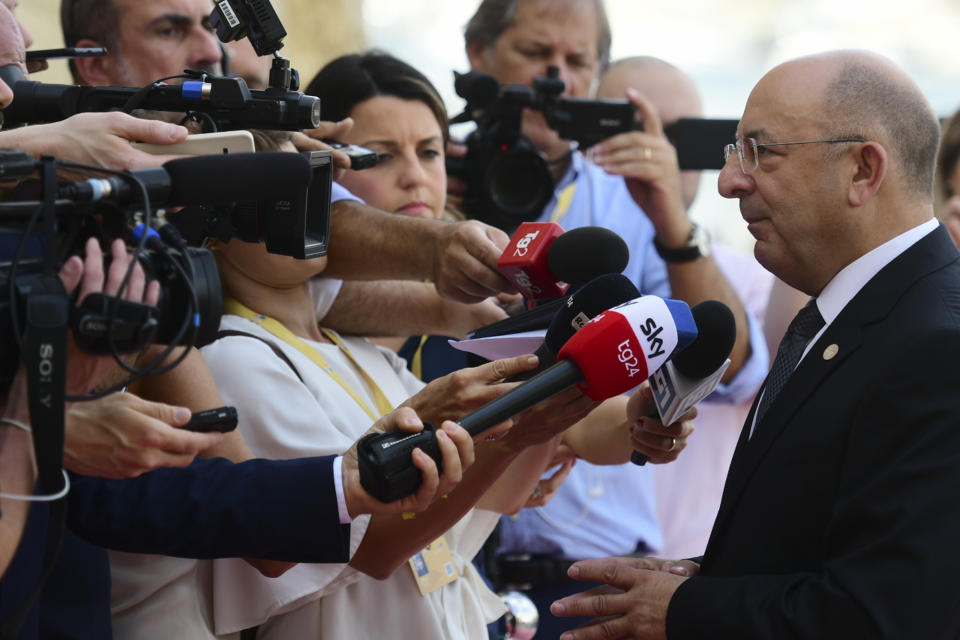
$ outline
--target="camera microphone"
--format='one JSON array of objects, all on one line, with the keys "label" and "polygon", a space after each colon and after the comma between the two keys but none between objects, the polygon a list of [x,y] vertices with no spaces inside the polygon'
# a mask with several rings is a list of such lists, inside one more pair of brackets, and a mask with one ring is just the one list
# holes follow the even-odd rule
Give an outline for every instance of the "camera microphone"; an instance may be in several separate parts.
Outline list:
[{"label": "camera microphone", "polygon": [[[274,198],[285,198],[297,190],[303,190],[311,183],[312,175],[309,161],[300,154],[284,152],[266,152],[262,153],[207,155],[170,160],[161,167],[128,171],[131,176],[141,182],[154,205],[184,205],[199,204],[214,205]],[[119,204],[134,202],[142,197],[140,189],[128,178],[109,177],[84,180],[60,187],[57,198],[85,202],[109,201]]]}]

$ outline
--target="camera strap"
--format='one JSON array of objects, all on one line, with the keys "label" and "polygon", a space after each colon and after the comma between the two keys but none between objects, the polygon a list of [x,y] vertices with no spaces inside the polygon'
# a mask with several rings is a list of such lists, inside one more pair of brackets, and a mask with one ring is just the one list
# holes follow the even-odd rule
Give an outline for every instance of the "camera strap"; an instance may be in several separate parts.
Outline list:
[{"label": "camera strap", "polygon": [[[25,332],[23,342],[23,357],[27,368],[28,396],[34,450],[38,471],[38,485],[46,494],[55,494],[63,488],[62,462],[64,439],[66,387],[66,354],[69,325],[69,300],[57,272],[55,253],[55,201],[57,181],[55,160],[45,156],[42,160],[44,201],[42,211],[47,250],[45,272],[31,288],[27,298]],[[53,568],[65,528],[66,514],[66,499],[62,498],[51,503],[49,526],[46,538],[43,566],[37,583],[24,600],[0,625],[0,640],[15,638]]]}]

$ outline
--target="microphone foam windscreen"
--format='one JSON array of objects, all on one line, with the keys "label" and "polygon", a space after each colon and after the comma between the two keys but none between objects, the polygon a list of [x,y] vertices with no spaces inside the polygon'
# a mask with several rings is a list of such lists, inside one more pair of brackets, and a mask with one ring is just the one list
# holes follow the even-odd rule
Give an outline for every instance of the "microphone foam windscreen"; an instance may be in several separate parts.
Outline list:
[{"label": "microphone foam windscreen", "polygon": [[602,274],[621,273],[629,262],[629,250],[626,243],[618,234],[603,227],[589,226],[570,230],[556,238],[547,253],[547,263],[551,273],[559,280],[574,285],[581,285]]},{"label": "microphone foam windscreen", "polygon": [[672,361],[677,371],[692,380],[706,378],[720,367],[730,354],[736,338],[736,325],[734,315],[728,306],[718,300],[707,300],[696,305],[691,309],[698,331],[697,336],[689,346],[673,357]]},{"label": "microphone foam windscreen", "polygon": [[591,280],[576,292],[568,296],[565,303],[554,315],[547,330],[544,340],[546,344],[555,354],[573,334],[599,313],[640,296],[638,289],[626,276],[616,273],[601,275]]},{"label": "microphone foam windscreen", "polygon": [[286,152],[262,152],[195,156],[168,161],[163,166],[171,178],[170,203],[176,205],[199,204],[216,205],[247,201],[282,199],[291,199],[294,194],[305,189],[310,184],[312,177],[309,161],[302,154]]}]

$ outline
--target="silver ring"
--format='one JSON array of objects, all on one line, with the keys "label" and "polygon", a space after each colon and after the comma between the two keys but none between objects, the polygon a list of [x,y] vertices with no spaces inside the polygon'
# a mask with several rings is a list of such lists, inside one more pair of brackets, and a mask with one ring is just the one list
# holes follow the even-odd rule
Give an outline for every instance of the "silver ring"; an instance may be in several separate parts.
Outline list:
[{"label": "silver ring", "polygon": [[535,487],[532,493],[531,498],[533,500],[539,500],[542,496],[542,492],[541,485],[538,483]]},{"label": "silver ring", "polygon": [[676,446],[678,441],[676,437],[672,437],[671,440],[671,446],[666,450],[668,451],[672,451],[674,450]]}]

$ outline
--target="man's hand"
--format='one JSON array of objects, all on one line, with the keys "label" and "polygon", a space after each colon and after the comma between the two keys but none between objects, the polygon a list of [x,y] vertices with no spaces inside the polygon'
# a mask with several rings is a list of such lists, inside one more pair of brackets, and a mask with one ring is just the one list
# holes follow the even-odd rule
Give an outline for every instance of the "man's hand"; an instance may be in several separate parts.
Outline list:
[{"label": "man's hand", "polygon": [[513,292],[513,288],[497,269],[497,261],[509,242],[509,238],[502,230],[473,220],[446,224],[440,228],[433,251],[432,279],[441,294],[462,302],[475,303],[504,291]]},{"label": "man's hand", "polygon": [[665,562],[646,558],[607,558],[577,562],[568,569],[569,577],[586,582],[600,582],[608,585],[558,600],[551,607],[551,614],[560,617],[579,617],[592,616],[597,618],[581,628],[562,634],[562,640],[602,640],[614,638],[633,638],[655,640],[665,640],[667,608],[674,592],[687,577],[659,569]]},{"label": "man's hand", "polygon": [[[447,494],[461,481],[463,471],[473,464],[474,458],[473,443],[466,430],[452,422],[446,420],[436,432],[443,468],[443,476],[439,474],[435,463],[428,455],[418,448],[412,452],[413,463],[421,472],[423,480],[421,486],[416,493],[391,503],[384,503],[371,496],[362,486],[360,482],[357,447],[357,442],[344,454],[342,464],[342,484],[348,512],[352,518],[362,514],[393,514],[405,512],[421,512],[428,508],[436,498]],[[421,432],[424,424],[410,407],[401,407],[379,420],[364,436],[374,433],[381,433],[397,429],[409,433]]]},{"label": "man's hand", "polygon": [[648,216],[656,229],[657,236],[665,246],[682,246],[689,236],[691,223],[686,215],[676,151],[664,134],[660,119],[653,105],[633,89],[627,89],[627,97],[638,109],[638,116],[642,119],[644,130],[617,134],[592,148],[592,159],[609,174],[622,175],[633,198]]},{"label": "man's hand", "polygon": [[64,465],[72,472],[112,479],[132,478],[161,467],[184,467],[190,464],[199,452],[219,443],[223,436],[219,433],[194,433],[177,428],[189,422],[191,412],[186,408],[148,401],[127,393],[115,393],[94,401],[74,403],[67,412],[64,457]]},{"label": "man's hand", "polygon": [[293,134],[292,141],[298,151],[328,150],[333,151],[332,155],[334,170],[333,180],[339,180],[345,171],[351,168],[351,161],[348,155],[341,151],[336,150],[323,142],[323,140],[338,140],[343,136],[349,133],[353,126],[353,121],[350,117],[337,122],[322,121],[317,129],[304,130]]},{"label": "man's hand", "polygon": [[697,410],[694,406],[672,424],[665,427],[659,418],[648,415],[655,412],[652,388],[648,382],[644,382],[631,396],[627,404],[627,421],[629,425],[631,439],[634,449],[647,456],[650,462],[657,464],[675,461],[687,444],[687,439],[694,431],[693,420],[697,414]]},{"label": "man's hand", "polygon": [[572,387],[530,408],[514,417],[514,426],[502,438],[503,443],[518,451],[544,443],[558,435],[583,418],[599,404],[583,394],[578,388]]},{"label": "man's hand", "polygon": [[[104,281],[103,256],[97,238],[87,239],[85,259],[81,261],[78,256],[71,256],[64,264],[59,274],[67,293],[71,294],[79,285],[78,304],[83,302],[88,294],[102,292],[112,296],[117,295],[133,258],[127,251],[122,240],[114,240],[111,246],[111,264]],[[68,395],[82,395],[96,387],[117,365],[112,356],[88,354],[81,351],[71,336],[68,342],[66,391]],[[147,284],[143,268],[136,263],[122,295],[124,299],[155,306],[159,296],[159,284],[156,280]]]},{"label": "man's hand", "polygon": [[555,495],[574,467],[577,457],[571,448],[564,444],[560,443],[547,466],[547,470],[559,466],[559,467],[550,477],[540,480],[531,495],[524,504],[524,508],[532,508],[545,506]]},{"label": "man's hand", "polygon": [[159,121],[137,118],[125,113],[114,112],[80,113],[59,122],[22,127],[0,133],[0,142],[3,146],[20,148],[29,151],[37,156],[45,154],[54,155],[60,160],[93,165],[118,170],[126,170],[159,166],[180,156],[149,154],[132,147],[131,140],[163,145],[182,142],[189,132],[185,127]]},{"label": "man's hand", "polygon": [[[520,383],[511,383],[499,384],[505,379],[536,368],[538,360],[536,356],[526,355],[493,361],[477,367],[461,369],[432,381],[416,394],[403,403],[425,419],[436,424],[444,420],[458,421],[467,414],[516,387]],[[488,436],[493,432],[499,433],[509,428],[513,423],[509,420],[483,433]]]}]

